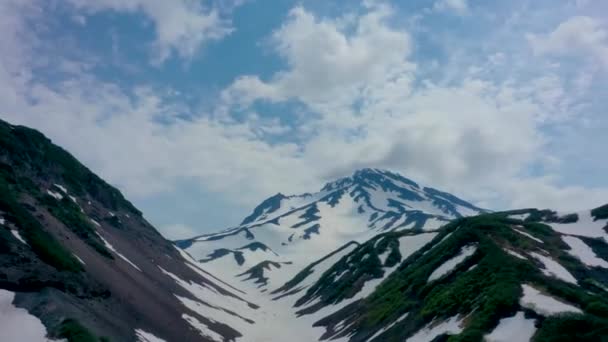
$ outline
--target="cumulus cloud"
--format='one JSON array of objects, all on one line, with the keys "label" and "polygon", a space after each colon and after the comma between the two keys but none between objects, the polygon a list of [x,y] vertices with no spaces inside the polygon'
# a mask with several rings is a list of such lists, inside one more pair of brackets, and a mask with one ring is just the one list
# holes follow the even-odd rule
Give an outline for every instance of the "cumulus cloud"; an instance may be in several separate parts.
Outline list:
[{"label": "cumulus cloud", "polygon": [[[14,123],[28,125],[40,129],[130,196],[138,198],[175,191],[176,184],[185,182],[202,188],[210,197],[219,196],[228,202],[253,205],[265,196],[276,192],[295,193],[315,190],[323,181],[347,174],[360,167],[383,167],[395,170],[418,180],[494,207],[551,206],[570,209],[597,206],[601,197],[608,198],[606,190],[559,186],[558,176],[529,176],[528,169],[538,163],[555,164],[560,160],[546,150],[547,137],[541,126],[549,121],[546,115],[570,110],[572,95],[559,77],[549,74],[519,81],[484,79],[471,75],[448,84],[420,78],[413,54],[412,34],[392,24],[397,14],[390,6],[376,3],[363,6],[358,13],[334,19],[322,17],[302,7],[291,9],[284,23],[271,34],[272,49],[284,60],[286,67],[266,78],[255,74],[238,77],[220,96],[218,107],[208,111],[196,110],[167,95],[167,89],[146,85],[128,88],[98,78],[77,68],[64,79],[51,85],[32,77],[34,55],[27,45],[37,40],[19,18],[26,8],[14,1],[12,7],[0,7],[0,25],[6,37],[0,43],[0,116]],[[140,1],[114,2],[105,0],[96,5],[70,0],[88,10],[146,11]],[[270,118],[259,113],[259,102],[275,104],[296,103],[304,107],[303,114],[288,113]],[[176,238],[191,231],[187,225],[168,225],[163,231]],[[507,56],[492,54],[492,66],[510,60]],[[576,87],[585,88],[589,81],[581,77]],[[298,117],[289,124],[280,119]],[[178,49],[169,43],[167,49]]]},{"label": "cumulus cloud", "polygon": [[343,18],[332,19],[320,18],[300,6],[291,10],[285,23],[273,33],[272,40],[276,52],[285,59],[289,66],[288,70],[278,73],[270,80],[265,82],[254,75],[243,76],[224,92],[224,99],[245,102],[250,102],[257,99],[276,101],[294,98],[313,106],[318,110],[332,110],[337,107],[351,105],[355,99],[364,97],[373,92],[376,87],[387,87],[398,82],[408,83],[410,71],[415,68],[407,59],[411,51],[410,36],[405,32],[393,29],[385,22],[394,14],[393,9],[385,5],[371,5],[367,12],[351,20]]},{"label": "cumulus cloud", "polygon": [[546,34],[528,34],[527,39],[534,53],[541,55],[568,56],[574,56],[587,58],[608,70],[608,32],[602,22],[587,16],[574,16],[559,24],[553,31]]},{"label": "cumulus cloud", "polygon": [[173,54],[182,58],[191,59],[206,42],[221,39],[233,31],[229,21],[221,18],[218,9],[205,7],[200,0],[176,0],[172,1],[158,0],[98,0],[94,1],[84,0],[66,0],[77,8],[91,14],[103,11],[110,11],[132,13],[141,13],[148,17],[154,25],[156,32],[156,41],[154,45],[153,55],[155,63],[162,63]]}]

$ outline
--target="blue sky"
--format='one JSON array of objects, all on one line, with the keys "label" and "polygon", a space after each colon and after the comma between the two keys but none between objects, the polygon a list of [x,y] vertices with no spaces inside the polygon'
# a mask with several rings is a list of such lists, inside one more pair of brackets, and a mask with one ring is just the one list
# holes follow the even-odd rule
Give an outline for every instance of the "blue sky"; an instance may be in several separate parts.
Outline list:
[{"label": "blue sky", "polygon": [[254,0],[209,1],[191,0],[4,0],[0,5],[0,118],[38,128],[131,198],[150,221],[171,239],[224,228],[237,223],[261,200],[280,191],[287,194],[316,191],[325,182],[363,167],[387,168],[428,185],[449,191],[487,208],[549,207],[564,210],[580,210],[608,202],[608,161],[604,159],[608,125],[608,3],[600,0],[520,0],[495,2],[471,0],[384,1]]}]

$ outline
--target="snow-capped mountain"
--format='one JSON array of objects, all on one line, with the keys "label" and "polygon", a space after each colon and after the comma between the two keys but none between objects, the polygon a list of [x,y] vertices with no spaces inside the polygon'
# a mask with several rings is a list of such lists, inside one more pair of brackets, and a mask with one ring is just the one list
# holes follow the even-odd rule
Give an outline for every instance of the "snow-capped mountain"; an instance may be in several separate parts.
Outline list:
[{"label": "snow-capped mountain", "polygon": [[352,176],[327,184],[318,193],[295,196],[276,195],[260,205],[240,226],[178,243],[201,261],[162,237],[122,195],[37,131],[0,122],[0,341],[46,342],[50,340],[154,342],[191,341],[232,342],[308,342],[315,341],[366,342],[404,341],[415,342],[448,341],[608,341],[608,205],[575,214],[533,209],[488,213],[448,194],[420,186],[394,173],[373,169],[360,170]]},{"label": "snow-capped mountain", "polygon": [[289,196],[278,194],[262,202],[239,226],[217,233],[200,236],[187,240],[178,241],[177,244],[202,263],[205,268],[229,278],[236,277],[240,280],[251,283],[263,291],[281,286],[304,267],[319,258],[350,242],[361,243],[380,233],[394,231],[430,231],[435,230],[453,219],[483,213],[483,210],[450,194],[420,185],[398,174],[389,171],[374,169],[362,169],[350,176],[328,183],[317,193]]}]

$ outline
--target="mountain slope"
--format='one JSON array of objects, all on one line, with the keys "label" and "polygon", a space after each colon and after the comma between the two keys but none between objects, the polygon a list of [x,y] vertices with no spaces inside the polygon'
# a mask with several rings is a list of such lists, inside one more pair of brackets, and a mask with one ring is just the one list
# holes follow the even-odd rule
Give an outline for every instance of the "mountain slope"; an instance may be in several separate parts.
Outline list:
[{"label": "mountain slope", "polygon": [[326,328],[322,338],[341,338],[346,341],[429,341],[440,336],[451,335],[450,341],[479,341],[489,336],[499,341],[519,340],[550,341],[558,340],[597,341],[608,339],[608,299],[608,223],[604,215],[605,206],[592,212],[564,215],[549,211],[528,210],[484,215],[470,218],[459,219],[446,226],[432,242],[411,251],[411,256],[402,261],[395,271],[370,294],[354,301],[349,299],[365,279],[379,278],[378,263],[350,263],[350,259],[365,252],[372,256],[366,260],[375,259],[369,249],[395,233],[377,237],[346,256],[334,266],[296,302],[296,307],[316,297],[317,301],[314,305],[299,309],[299,313],[311,313],[328,306],[340,307],[314,324]]},{"label": "mountain slope", "polygon": [[[54,145],[40,133],[24,127],[12,126],[0,120],[0,286],[4,313],[19,313],[22,307],[33,316],[32,321],[44,323],[50,337],[70,339],[77,335],[89,336],[91,341],[103,336],[112,341],[132,341],[152,335],[167,341],[214,341],[233,340],[243,334],[228,325],[214,320],[218,317],[247,321],[241,315],[255,311],[257,306],[241,298],[244,294],[202,270],[180,250],[163,238],[119,192],[91,172],[65,151]],[[207,311],[193,310],[192,305],[205,307]],[[14,328],[2,326],[5,333]],[[40,335],[40,342],[47,339]]]},{"label": "mountain slope", "polygon": [[209,270],[223,274],[230,279],[234,276],[239,280],[265,291],[280,286],[307,265],[320,257],[328,254],[350,241],[361,243],[382,232],[407,230],[411,231],[434,230],[456,218],[478,214],[485,211],[452,195],[430,188],[423,187],[408,179],[392,172],[375,169],[363,169],[348,177],[326,184],[318,193],[289,196],[278,194],[264,201],[238,226],[218,233],[205,235],[177,242],[177,244],[203,263]]}]

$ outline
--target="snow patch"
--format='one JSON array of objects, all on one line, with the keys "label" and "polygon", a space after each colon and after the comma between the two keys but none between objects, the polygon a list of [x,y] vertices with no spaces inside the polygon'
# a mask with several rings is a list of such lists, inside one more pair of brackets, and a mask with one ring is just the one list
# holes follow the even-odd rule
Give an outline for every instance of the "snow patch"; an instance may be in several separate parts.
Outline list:
[{"label": "snow patch", "polygon": [[577,284],[576,278],[565,268],[560,264],[551,258],[534,252],[531,253],[531,255],[542,263],[544,266],[542,273],[548,276],[552,276],[562,280],[569,283]]},{"label": "snow patch", "polygon": [[12,304],[16,293],[0,289],[0,340],[5,341],[47,342],[52,341],[46,337],[47,333],[46,328],[38,318],[30,314],[27,310],[17,307]]},{"label": "snow patch", "polygon": [[512,250],[507,248],[503,248],[505,252],[506,252],[511,255],[523,260],[527,260],[528,259],[524,256]]},{"label": "snow patch", "polygon": [[59,184],[56,184],[55,182],[54,186],[59,189],[59,190],[65,194],[69,194],[68,193],[67,189],[63,186]]},{"label": "snow patch", "polygon": [[209,328],[209,327],[194,317],[186,314],[182,314],[182,318],[190,324],[194,328],[199,331],[199,332],[202,337],[214,342],[221,342],[224,340],[222,336]]},{"label": "snow patch", "polygon": [[501,319],[498,326],[488,335],[484,336],[484,340],[487,342],[522,342],[531,340],[536,331],[535,323],[535,319],[526,319],[524,312],[518,312],[515,316]]},{"label": "snow patch", "polygon": [[564,312],[581,313],[583,312],[581,310],[569,304],[560,301],[550,296],[541,293],[540,291],[529,285],[525,284],[522,285],[523,291],[523,295],[519,302],[522,307],[533,310],[539,314],[546,316],[549,316]]},{"label": "snow patch", "polygon": [[5,219],[1,216],[0,217],[0,225],[4,225],[6,223]]},{"label": "snow patch", "polygon": [[608,233],[603,229],[606,225],[606,220],[601,220],[595,221],[590,211],[585,211],[577,214],[579,218],[577,222],[564,224],[554,223],[546,223],[554,230],[563,234],[596,238],[602,238],[608,243]]},{"label": "snow patch", "polygon": [[84,261],[79,257],[75,254],[73,253],[72,253],[75,258],[83,265],[86,265]]},{"label": "snow patch", "polygon": [[159,338],[152,334],[147,332],[140,329],[136,329],[135,332],[138,339],[138,342],[167,342],[164,340]]},{"label": "snow patch", "polygon": [[599,258],[589,246],[585,242],[578,238],[570,236],[563,236],[562,239],[571,249],[567,252],[577,258],[587,266],[596,267],[608,268],[608,262],[603,259]]},{"label": "snow patch", "polygon": [[122,254],[115,249],[112,245],[99,234],[97,234],[100,238],[104,244],[106,248],[107,248],[113,252],[117,255],[122,259],[128,263],[133,267],[137,269],[138,271],[142,272],[142,270],[136,265],[127,258]]},{"label": "snow patch", "polygon": [[459,254],[452,258],[448,260],[443,264],[436,269],[430,276],[428,280],[430,282],[438,279],[449,273],[457,266],[465,260],[473,255],[477,250],[477,245],[467,245],[462,248],[459,252]]},{"label": "snow patch", "polygon": [[524,232],[518,229],[514,228],[513,229],[514,231],[531,239],[539,243],[544,243],[543,241],[537,238],[526,232]]},{"label": "snow patch", "polygon": [[15,230],[11,230],[12,235],[17,239],[23,243],[27,245],[27,243],[20,234],[19,231]]},{"label": "snow patch", "polygon": [[57,200],[62,200],[63,198],[63,197],[60,193],[49,190],[47,190],[47,194],[48,194]]},{"label": "snow patch", "polygon": [[430,242],[436,237],[438,233],[421,233],[423,234],[411,235],[407,235],[399,238],[399,251],[401,255],[401,262],[405,261],[407,258],[416,252],[421,249]]},{"label": "snow patch", "polygon": [[400,317],[396,320],[387,326],[383,328],[379,331],[375,333],[372,337],[371,337],[366,341],[371,341],[375,338],[379,336],[390,329],[394,326],[402,321],[408,317],[409,313],[406,313]]},{"label": "snow patch", "polygon": [[411,337],[406,340],[406,342],[428,342],[443,334],[447,334],[452,335],[461,333],[463,330],[462,324],[464,319],[459,316],[455,316],[443,322],[438,322],[434,321],[429,324],[423,328]]}]

